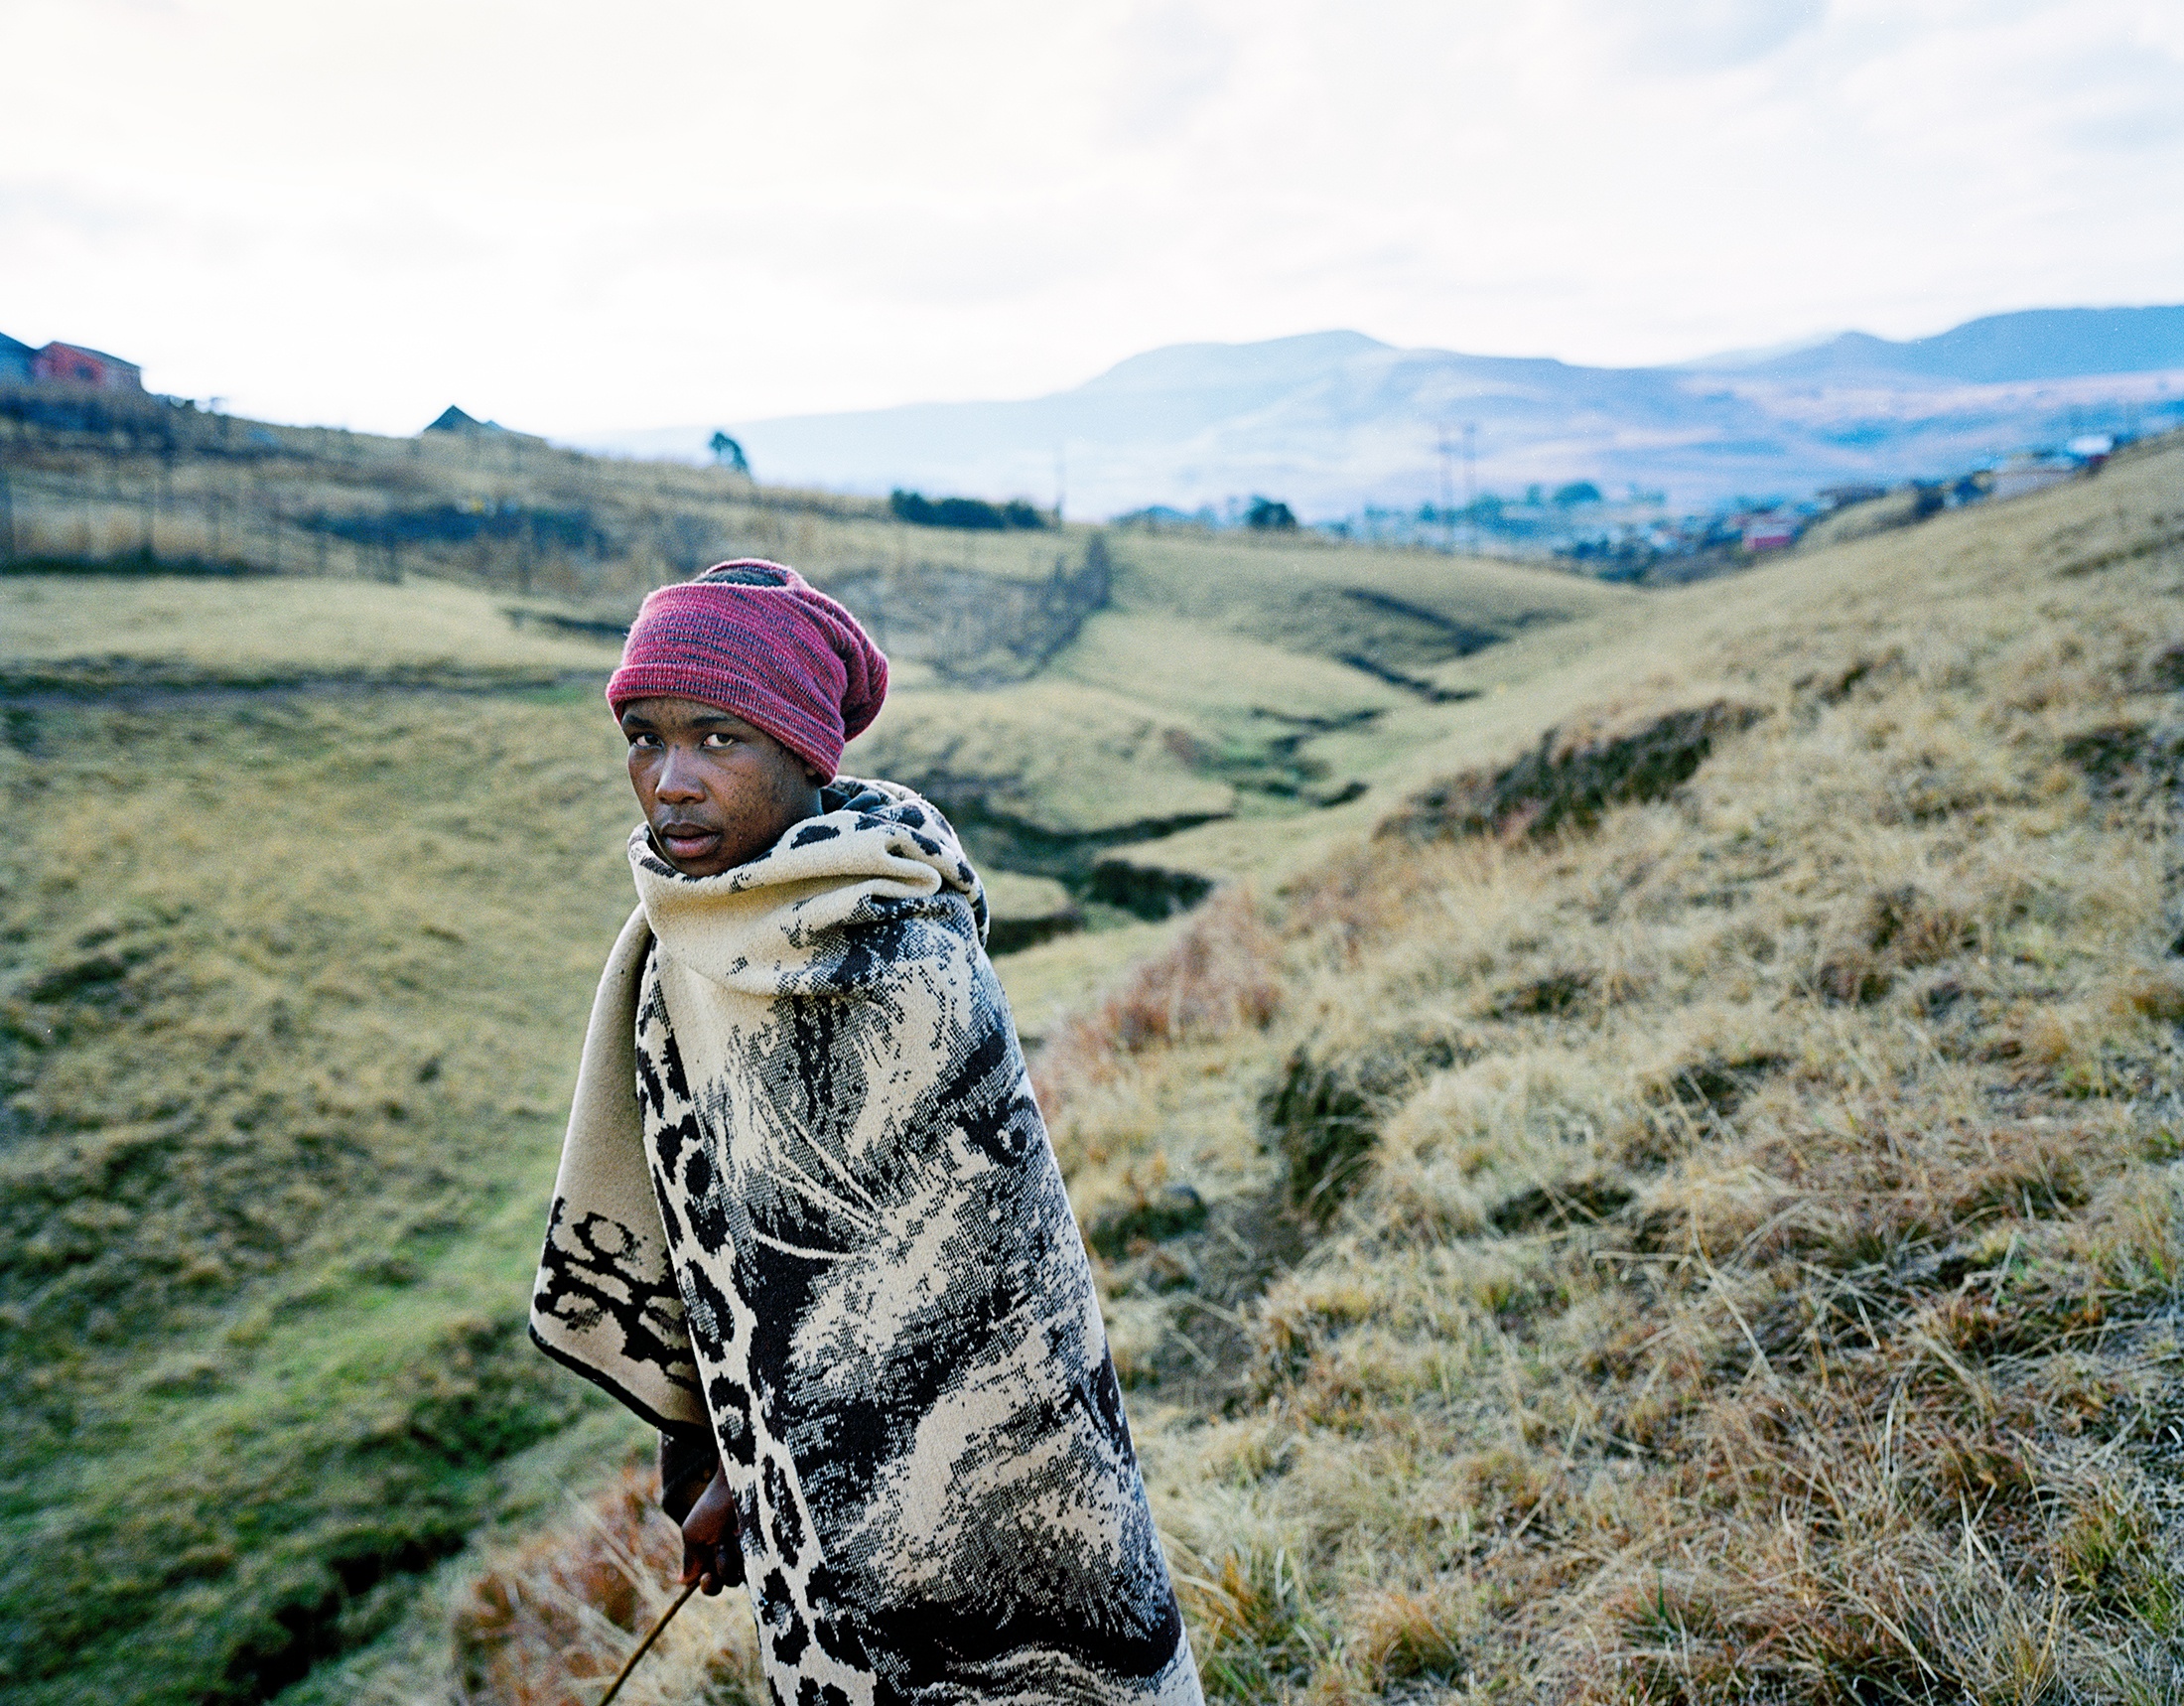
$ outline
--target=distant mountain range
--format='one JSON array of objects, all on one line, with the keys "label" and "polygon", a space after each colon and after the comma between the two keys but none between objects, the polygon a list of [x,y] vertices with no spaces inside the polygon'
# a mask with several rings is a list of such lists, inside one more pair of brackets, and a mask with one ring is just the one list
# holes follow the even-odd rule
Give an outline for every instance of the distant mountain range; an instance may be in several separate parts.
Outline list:
[{"label": "distant mountain range", "polygon": [[1050,502],[1061,489],[1072,517],[1106,516],[1159,502],[1189,511],[1262,494],[1287,500],[1307,520],[1345,515],[1370,505],[1411,508],[1463,493],[1463,428],[1471,426],[1478,491],[1514,496],[1529,486],[1589,479],[1610,494],[1660,490],[1679,507],[1704,507],[1733,498],[1799,498],[1832,483],[1934,477],[2086,432],[2171,425],[2184,418],[2184,306],[2027,311],[1979,319],[1933,337],[1897,343],[1854,331],[1790,349],[1726,354],[1666,367],[1614,368],[1391,347],[1354,331],[1333,331],[1244,345],[1186,344],[1138,355],[1072,390],[1021,401],[943,403],[606,435],[571,442],[612,453],[702,460],[716,425],[736,434],[761,480],[875,494],[895,488]]}]

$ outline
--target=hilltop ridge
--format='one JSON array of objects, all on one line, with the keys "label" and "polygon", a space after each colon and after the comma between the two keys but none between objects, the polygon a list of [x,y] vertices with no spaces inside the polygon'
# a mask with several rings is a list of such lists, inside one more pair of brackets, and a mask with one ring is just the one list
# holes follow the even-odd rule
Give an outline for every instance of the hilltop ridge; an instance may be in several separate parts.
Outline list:
[{"label": "hilltop ridge", "polygon": [[[1158,503],[1189,511],[1259,492],[1286,498],[1314,520],[1373,506],[1444,504],[1462,424],[1472,422],[1480,487],[1505,494],[1579,480],[1667,492],[1673,504],[1703,507],[1735,495],[1804,497],[1823,485],[1949,475],[2011,449],[2137,422],[2157,428],[2184,405],[2184,307],[2041,310],[1985,317],[1930,338],[1896,342],[1854,332],[1791,352],[1747,353],[1629,369],[1390,346],[1353,331],[1330,331],[1242,345],[1188,344],[1136,355],[1073,389],[1022,401],[925,403],[875,411],[729,423],[768,477],[869,493],[914,485],[1000,497],[1050,494],[1061,480],[1073,514],[1102,516]],[[711,427],[601,434],[584,441],[608,451],[697,457]]]},{"label": "hilltop ridge", "polygon": [[1898,342],[1852,331],[1791,351],[1748,357],[1722,355],[1685,364],[1716,371],[1734,370],[1783,378],[1865,378],[1885,375],[1987,384],[2184,369],[2184,306],[2047,309],[1983,317],[1930,337]]}]

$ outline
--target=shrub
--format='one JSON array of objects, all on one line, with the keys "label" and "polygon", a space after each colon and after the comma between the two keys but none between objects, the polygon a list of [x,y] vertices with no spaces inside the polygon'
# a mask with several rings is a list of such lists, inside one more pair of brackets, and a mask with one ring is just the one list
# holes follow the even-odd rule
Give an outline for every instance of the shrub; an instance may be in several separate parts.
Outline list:
[{"label": "shrub", "polygon": [[1609,806],[1662,799],[1695,775],[1717,741],[1746,728],[1765,714],[1758,706],[1720,701],[1672,712],[1629,726],[1547,730],[1536,750],[1497,770],[1456,776],[1418,795],[1381,825],[1377,834],[1421,840],[1525,831],[1541,836],[1563,828],[1589,829]]},{"label": "shrub", "polygon": [[898,519],[914,525],[976,530],[1041,529],[1050,524],[1045,516],[1024,499],[1012,499],[1000,504],[974,498],[953,496],[932,500],[917,493],[896,489],[889,494],[889,511]]}]

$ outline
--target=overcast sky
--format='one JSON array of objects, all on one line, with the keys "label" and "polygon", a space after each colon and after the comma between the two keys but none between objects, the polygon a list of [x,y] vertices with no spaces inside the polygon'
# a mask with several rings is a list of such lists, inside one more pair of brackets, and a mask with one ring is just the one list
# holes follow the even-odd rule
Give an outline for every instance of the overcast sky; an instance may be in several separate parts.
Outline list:
[{"label": "overcast sky", "polygon": [[0,333],[86,343],[143,362],[149,385],[273,418],[411,432],[450,401],[526,429],[568,433],[1059,389],[1156,345],[1351,328],[1400,344],[1632,365],[1856,327],[1900,338],[2014,307],[2184,302],[2184,5],[2174,0],[1521,0],[1516,4],[1265,0],[745,4],[745,0],[0,0]]}]

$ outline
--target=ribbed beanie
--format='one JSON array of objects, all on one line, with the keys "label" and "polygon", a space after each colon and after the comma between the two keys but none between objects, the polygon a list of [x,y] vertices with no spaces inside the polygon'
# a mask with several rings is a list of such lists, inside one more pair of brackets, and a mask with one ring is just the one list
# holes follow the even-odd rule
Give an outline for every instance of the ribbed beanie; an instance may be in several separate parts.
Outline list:
[{"label": "ribbed beanie", "polygon": [[869,726],[882,706],[887,683],[887,661],[850,612],[785,566],[755,558],[719,564],[697,580],[659,588],[646,597],[626,639],[622,658],[606,691],[615,715],[630,701],[650,697],[682,697],[725,709],[770,735],[833,780],[845,744]]}]

